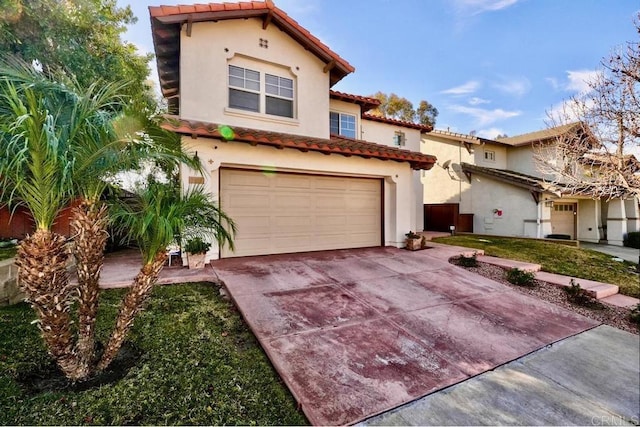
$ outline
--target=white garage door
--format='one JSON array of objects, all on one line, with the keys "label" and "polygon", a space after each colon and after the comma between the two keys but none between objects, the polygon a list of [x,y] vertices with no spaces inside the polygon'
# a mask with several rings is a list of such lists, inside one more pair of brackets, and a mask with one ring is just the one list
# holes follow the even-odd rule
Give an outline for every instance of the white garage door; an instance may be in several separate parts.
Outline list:
[{"label": "white garage door", "polygon": [[577,208],[577,204],[571,203],[559,203],[555,202],[551,214],[551,222],[553,234],[562,234],[571,236],[571,239],[575,239],[575,233],[574,233],[576,221]]},{"label": "white garage door", "polygon": [[295,174],[229,169],[220,169],[221,208],[236,222],[238,230],[235,241],[236,249],[234,253],[223,247],[222,257],[244,256],[348,248],[380,246],[382,238],[382,184],[380,179],[371,179]]}]

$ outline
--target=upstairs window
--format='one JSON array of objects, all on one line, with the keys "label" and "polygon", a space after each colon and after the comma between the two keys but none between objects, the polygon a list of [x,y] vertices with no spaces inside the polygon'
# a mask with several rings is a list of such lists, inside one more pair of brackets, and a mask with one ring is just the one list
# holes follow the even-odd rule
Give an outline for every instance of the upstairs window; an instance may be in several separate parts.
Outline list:
[{"label": "upstairs window", "polygon": [[229,65],[229,108],[238,109],[290,118],[294,118],[294,83],[293,79],[282,77],[232,65]]},{"label": "upstairs window", "polygon": [[260,112],[260,72],[235,66],[229,65],[229,107],[250,111]]},{"label": "upstairs window", "polygon": [[495,162],[495,151],[485,150],[484,153],[484,157],[485,161],[491,162]]},{"label": "upstairs window", "polygon": [[294,93],[293,88],[293,81],[294,80],[269,74],[265,74],[266,100],[266,113],[268,114],[286,117],[293,117],[293,97]]},{"label": "upstairs window", "polygon": [[405,146],[406,142],[406,140],[405,133],[403,132],[397,131],[399,132],[395,132],[393,140],[395,146],[401,147]]},{"label": "upstairs window", "polygon": [[356,118],[354,115],[346,114],[342,113],[330,112],[330,133],[336,135],[340,135],[351,138],[356,138]]}]

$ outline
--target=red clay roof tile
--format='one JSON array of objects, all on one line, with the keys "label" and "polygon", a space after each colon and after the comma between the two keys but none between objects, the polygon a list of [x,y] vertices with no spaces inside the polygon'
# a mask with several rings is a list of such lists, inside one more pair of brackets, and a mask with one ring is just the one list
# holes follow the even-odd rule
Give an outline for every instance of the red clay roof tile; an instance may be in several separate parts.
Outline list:
[{"label": "red clay roof tile", "polygon": [[360,105],[362,113],[363,113],[380,105],[380,101],[378,99],[374,98],[351,94],[346,93],[332,90],[330,90],[330,96],[331,98],[347,102],[355,103]]},{"label": "red clay roof tile", "polygon": [[[314,151],[329,155],[334,153],[349,156],[354,155],[366,158],[375,158],[381,160],[391,160],[401,162],[408,162],[413,169],[431,169],[437,160],[434,156],[365,141],[352,139],[334,135],[329,139],[316,138],[240,127],[233,127],[234,135],[232,141],[248,143],[252,145],[266,145],[278,148],[293,148],[305,152]],[[221,136],[217,124],[186,120],[173,116],[166,116],[166,122],[161,126],[167,130],[182,134],[214,138],[224,140]]]},{"label": "red clay roof tile", "polygon": [[371,114],[363,114],[362,117],[363,119],[373,121],[395,125],[419,130],[423,133],[432,131],[433,130],[432,126],[424,125],[416,123],[384,117]]}]

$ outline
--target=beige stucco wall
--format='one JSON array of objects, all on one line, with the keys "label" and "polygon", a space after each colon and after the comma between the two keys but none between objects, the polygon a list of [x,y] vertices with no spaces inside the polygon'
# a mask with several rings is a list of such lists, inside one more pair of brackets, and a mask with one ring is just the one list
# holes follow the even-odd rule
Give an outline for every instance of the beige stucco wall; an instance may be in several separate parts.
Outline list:
[{"label": "beige stucco wall", "polygon": [[[460,203],[460,213],[471,213],[471,185],[460,167],[461,163],[474,164],[474,154],[470,152],[459,142],[442,139],[428,133],[422,135],[421,152],[435,155],[439,161],[431,170],[423,172],[424,198],[424,204],[447,203]],[[449,161],[449,168],[444,170],[443,165]],[[474,150],[479,147],[474,146]]]},{"label": "beige stucco wall", "polygon": [[[503,145],[488,143],[486,143],[476,147],[474,151],[474,164],[479,166],[500,169],[507,169],[507,147]],[[493,151],[495,154],[495,161],[485,161],[484,156],[485,151]]]},{"label": "beige stucco wall", "polygon": [[[262,29],[262,19],[252,18],[244,20],[227,20],[216,22],[193,23],[191,37],[187,37],[185,28],[181,33],[180,74],[180,114],[182,118],[230,125],[325,138],[329,138],[329,74],[323,72],[324,63],[275,26],[270,24],[266,30]],[[294,79],[294,119],[232,109],[228,108],[228,64],[253,69],[262,73],[267,72]],[[258,46],[260,38],[268,40],[268,48]]]},{"label": "beige stucco wall", "polygon": [[[405,136],[405,146],[397,148],[418,152],[421,150],[421,132],[416,129],[407,128],[391,124],[378,122],[364,119],[361,122],[361,131],[362,139],[384,145],[393,146],[395,132],[404,132]],[[424,216],[423,201],[424,193],[422,175],[421,171],[412,171],[412,183],[411,202],[413,207],[411,210],[411,223],[410,230],[417,231],[422,231],[424,228]]]},{"label": "beige stucco wall", "polygon": [[[473,174],[472,179],[473,191],[471,195],[472,212],[474,213],[474,232],[483,234],[509,236],[518,236],[535,237],[536,223],[538,216],[538,208],[529,191],[479,175]],[[503,211],[501,218],[493,213],[494,208]]]},{"label": "beige stucco wall", "polygon": [[[408,163],[361,158],[356,156],[348,157],[335,154],[327,155],[319,153],[298,151],[290,149],[278,150],[271,147],[257,146],[236,142],[224,142],[212,139],[183,137],[183,145],[191,150],[196,150],[206,171],[205,187],[217,200],[219,195],[219,167],[233,167],[275,171],[383,178],[384,182],[384,237],[385,245],[400,247],[404,245],[404,234],[416,227],[412,216],[415,211],[415,202],[413,182],[414,174]],[[181,170],[183,188],[188,188],[188,177],[194,173],[187,170]],[[213,247],[207,255],[207,260],[216,259],[220,256],[217,247]]]}]

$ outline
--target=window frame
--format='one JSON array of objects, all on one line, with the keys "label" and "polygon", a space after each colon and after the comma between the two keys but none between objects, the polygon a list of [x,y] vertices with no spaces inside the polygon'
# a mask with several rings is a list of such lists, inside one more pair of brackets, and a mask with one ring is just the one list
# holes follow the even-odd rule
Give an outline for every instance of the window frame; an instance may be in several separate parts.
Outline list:
[{"label": "window frame", "polygon": [[[329,118],[330,124],[330,134],[335,135],[341,136],[347,138],[357,139],[357,131],[358,125],[357,116],[353,114],[343,112],[335,111],[330,111]],[[352,130],[350,129],[343,129],[343,118],[353,118],[353,136],[344,134],[342,130]],[[333,132],[334,127],[332,124],[332,115],[336,114],[339,117],[337,122],[338,126],[338,133]]]},{"label": "window frame", "polygon": [[483,152],[484,157],[484,161],[494,163],[496,160],[496,152],[493,150],[484,150]]},{"label": "window frame", "polygon": [[393,145],[397,147],[405,147],[406,145],[406,136],[405,132],[399,131],[394,131]]},{"label": "window frame", "polygon": [[[227,93],[228,99],[227,106],[230,110],[253,113],[275,118],[296,119],[296,108],[297,102],[296,80],[294,76],[288,77],[276,74],[272,71],[267,71],[263,70],[258,67],[254,68],[228,63],[227,66]],[[258,96],[257,103],[257,109],[240,106],[239,103],[232,105],[232,91],[243,92]],[[269,105],[269,99],[277,100],[271,107],[276,108],[283,105],[282,101],[289,103],[290,107],[286,112],[291,114],[279,114],[272,109],[268,113]],[[247,78],[248,73],[252,77],[256,77],[250,74],[257,74],[257,78]],[[238,70],[242,70],[243,76],[240,76]],[[271,93],[275,87],[277,93]],[[275,85],[273,79],[277,79]]]}]

